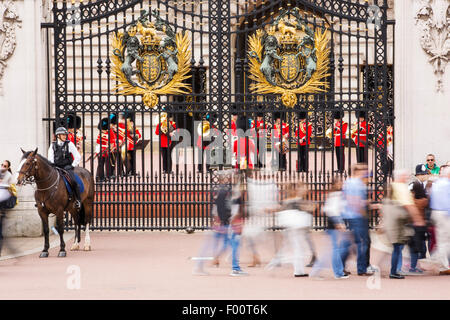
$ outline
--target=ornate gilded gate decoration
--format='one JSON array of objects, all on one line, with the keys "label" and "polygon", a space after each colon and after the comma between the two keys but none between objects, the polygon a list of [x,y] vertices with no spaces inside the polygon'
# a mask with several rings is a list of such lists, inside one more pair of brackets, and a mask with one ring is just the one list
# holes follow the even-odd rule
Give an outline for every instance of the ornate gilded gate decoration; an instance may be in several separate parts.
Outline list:
[{"label": "ornate gilded gate decoration", "polygon": [[[190,70],[190,42],[186,33],[175,33],[169,25],[159,17],[158,11],[154,10],[151,14],[157,19],[155,24],[148,21],[148,13],[142,9],[140,18],[128,28],[125,34],[118,32],[112,36],[112,51],[111,58],[113,62],[112,70],[118,83],[116,87],[117,94],[130,95],[142,95],[144,104],[148,107],[152,108],[156,106],[159,100],[157,95],[178,94],[185,94],[191,92],[190,85],[183,81],[191,77],[188,74]],[[162,39],[156,31],[163,31],[165,35]],[[131,78],[137,74],[138,84]],[[136,70],[132,65],[136,60]],[[141,36],[139,40],[137,34]]]},{"label": "ornate gilded gate decoration", "polygon": [[[298,9],[283,10],[274,22],[265,29],[260,29],[253,35],[249,36],[250,79],[256,81],[250,85],[251,92],[262,94],[281,94],[281,100],[286,107],[293,107],[297,102],[297,94],[324,92],[329,88],[329,84],[323,80],[330,75],[328,71],[330,50],[327,46],[328,42],[326,35],[326,30],[318,30],[314,33],[301,18]],[[287,15],[295,17],[294,21],[285,19]]]}]

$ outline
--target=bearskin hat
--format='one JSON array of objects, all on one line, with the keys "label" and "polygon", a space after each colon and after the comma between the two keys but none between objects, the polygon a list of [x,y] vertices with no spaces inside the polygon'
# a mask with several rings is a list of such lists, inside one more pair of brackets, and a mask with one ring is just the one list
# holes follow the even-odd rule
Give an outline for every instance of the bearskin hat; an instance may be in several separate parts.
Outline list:
[{"label": "bearskin hat", "polygon": [[98,125],[98,129],[101,130],[108,130],[109,128],[110,122],[108,118],[105,118],[101,119],[101,120]]},{"label": "bearskin hat", "polygon": [[343,111],[334,111],[333,114],[333,118],[336,119],[342,119],[344,114]]}]

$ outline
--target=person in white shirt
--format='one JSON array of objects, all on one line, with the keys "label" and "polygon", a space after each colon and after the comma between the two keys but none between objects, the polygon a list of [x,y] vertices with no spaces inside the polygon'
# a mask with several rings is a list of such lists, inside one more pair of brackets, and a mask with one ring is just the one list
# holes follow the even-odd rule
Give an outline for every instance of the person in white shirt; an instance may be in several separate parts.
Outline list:
[{"label": "person in white shirt", "polygon": [[[14,179],[10,169],[11,163],[7,160],[6,160],[1,164],[0,169],[0,208],[7,207],[9,207],[9,203],[11,199],[12,195],[13,196],[9,190],[10,186],[14,183]],[[13,202],[15,203],[15,199]]]},{"label": "person in white shirt", "polygon": [[73,170],[79,164],[81,160],[81,156],[76,147],[72,142],[67,139],[68,131],[64,127],[60,127],[56,129],[55,134],[57,138],[57,141],[51,144],[48,150],[48,160],[54,164],[55,166],[65,170],[68,172],[72,181],[70,182],[72,186],[73,195],[75,199],[75,206],[78,210],[81,206],[79,189],[76,182]]}]

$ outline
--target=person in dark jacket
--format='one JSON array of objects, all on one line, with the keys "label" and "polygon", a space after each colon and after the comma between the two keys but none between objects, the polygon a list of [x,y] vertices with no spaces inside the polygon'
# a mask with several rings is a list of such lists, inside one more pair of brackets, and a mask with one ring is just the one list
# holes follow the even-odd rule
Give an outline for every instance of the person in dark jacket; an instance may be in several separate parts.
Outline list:
[{"label": "person in dark jacket", "polygon": [[72,195],[75,201],[75,208],[80,209],[81,207],[81,198],[78,186],[76,182],[75,177],[73,170],[79,164],[81,160],[81,156],[76,147],[72,142],[68,140],[68,136],[69,132],[64,127],[60,127],[56,129],[55,135],[57,136],[57,141],[51,144],[48,150],[48,160],[56,166],[67,171],[70,176],[70,182],[72,189]]}]

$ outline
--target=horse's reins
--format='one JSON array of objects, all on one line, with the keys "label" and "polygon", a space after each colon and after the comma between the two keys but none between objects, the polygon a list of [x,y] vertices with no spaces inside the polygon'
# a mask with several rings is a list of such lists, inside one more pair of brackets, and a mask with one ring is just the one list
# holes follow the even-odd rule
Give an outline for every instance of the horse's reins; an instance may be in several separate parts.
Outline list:
[{"label": "horse's reins", "polygon": [[[34,183],[41,182],[49,180],[52,177],[50,176],[43,180],[37,180],[33,177],[35,176],[30,176],[31,170],[36,168],[37,159],[35,157],[33,160],[33,165],[29,167],[29,168],[26,172],[20,171],[18,172],[25,175],[25,180],[27,183],[32,185]],[[32,187],[37,191],[42,191],[51,190],[49,189],[55,188],[51,194],[43,201],[41,201],[41,206],[44,207],[45,202],[52,197],[57,190],[60,179],[60,175],[57,171],[57,177],[55,181],[50,187],[41,189]]]}]

